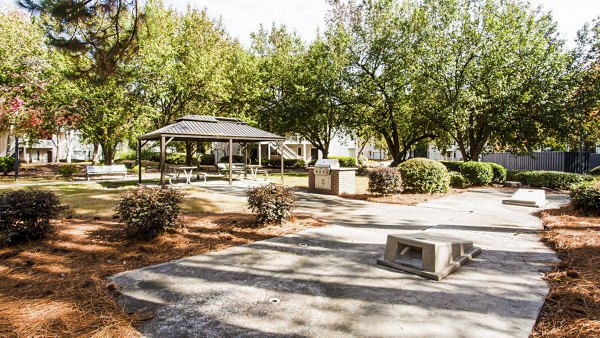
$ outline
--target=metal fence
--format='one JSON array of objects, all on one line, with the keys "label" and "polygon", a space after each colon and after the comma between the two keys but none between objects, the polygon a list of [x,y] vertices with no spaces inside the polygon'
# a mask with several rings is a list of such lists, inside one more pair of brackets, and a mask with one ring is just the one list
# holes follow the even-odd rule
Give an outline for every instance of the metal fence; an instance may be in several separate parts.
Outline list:
[{"label": "metal fence", "polygon": [[499,164],[510,170],[544,170],[568,172],[585,172],[600,165],[600,154],[583,153],[575,152],[535,152],[525,155],[517,155],[509,153],[500,153],[486,154],[481,157],[484,162],[491,162]]}]

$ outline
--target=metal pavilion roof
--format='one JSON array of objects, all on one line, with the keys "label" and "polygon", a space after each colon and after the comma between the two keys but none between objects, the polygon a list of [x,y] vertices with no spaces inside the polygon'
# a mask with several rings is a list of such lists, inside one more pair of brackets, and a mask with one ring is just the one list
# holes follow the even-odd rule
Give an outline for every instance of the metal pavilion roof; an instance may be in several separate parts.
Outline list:
[{"label": "metal pavilion roof", "polygon": [[203,115],[188,115],[178,119],[172,124],[143,135],[137,139],[144,140],[149,140],[158,139],[163,136],[178,139],[201,139],[215,141],[233,140],[236,141],[280,141],[285,139],[284,137],[250,126],[246,123],[234,118],[219,117]]}]

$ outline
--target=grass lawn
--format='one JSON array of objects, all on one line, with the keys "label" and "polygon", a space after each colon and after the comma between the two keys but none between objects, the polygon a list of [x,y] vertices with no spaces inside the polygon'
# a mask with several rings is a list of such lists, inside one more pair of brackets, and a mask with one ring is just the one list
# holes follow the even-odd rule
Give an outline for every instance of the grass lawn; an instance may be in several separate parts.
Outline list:
[{"label": "grass lawn", "polygon": [[247,211],[244,198],[213,193],[197,188],[184,187],[188,193],[183,206],[183,213],[180,220],[183,227],[171,230],[154,240],[146,242],[131,242],[125,239],[123,227],[114,216],[113,210],[118,194],[136,182],[49,185],[35,187],[55,191],[63,203],[71,206],[66,218],[53,223],[56,231],[44,240],[0,248],[0,337],[64,336],[130,337],[139,335],[135,328],[137,322],[148,317],[147,313],[124,313],[115,300],[115,288],[107,282],[106,277],[116,273],[154,264],[296,232],[311,226],[319,226],[323,224],[301,215],[281,226],[256,227],[254,216]]}]

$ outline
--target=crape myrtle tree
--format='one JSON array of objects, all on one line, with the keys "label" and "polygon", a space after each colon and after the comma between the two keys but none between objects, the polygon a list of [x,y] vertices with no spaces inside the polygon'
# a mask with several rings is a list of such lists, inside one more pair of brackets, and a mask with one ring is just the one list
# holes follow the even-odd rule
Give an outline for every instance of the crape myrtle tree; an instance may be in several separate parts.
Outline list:
[{"label": "crape myrtle tree", "polygon": [[9,149],[14,135],[23,136],[29,124],[38,122],[35,117],[37,110],[33,103],[40,95],[48,81],[48,72],[53,68],[48,56],[52,51],[45,47],[43,30],[35,19],[17,11],[0,12],[0,132],[7,132],[7,144]]},{"label": "crape myrtle tree", "polygon": [[338,21],[351,36],[348,46],[350,62],[348,67],[349,77],[349,84],[354,90],[355,94],[353,100],[361,112],[362,122],[375,131],[386,143],[393,160],[391,165],[395,166],[405,160],[418,142],[436,138],[430,122],[416,106],[412,104],[414,92],[413,84],[417,67],[421,61],[423,46],[427,41],[429,27],[418,2],[412,1],[399,2],[391,0],[365,1],[358,3],[353,1],[345,2],[334,2],[332,21]]},{"label": "crape myrtle tree", "polygon": [[565,131],[566,115],[563,106],[567,86],[565,81],[567,56],[556,32],[556,25],[550,15],[531,9],[527,3],[510,0],[461,0],[455,1],[433,0],[423,2],[422,6],[426,12],[429,30],[427,38],[428,43],[421,46],[424,52],[416,71],[414,105],[434,123],[438,137],[438,144],[442,147],[452,140],[456,142],[465,161],[478,160],[480,154],[490,147],[516,151],[530,151],[540,146],[548,137]]}]

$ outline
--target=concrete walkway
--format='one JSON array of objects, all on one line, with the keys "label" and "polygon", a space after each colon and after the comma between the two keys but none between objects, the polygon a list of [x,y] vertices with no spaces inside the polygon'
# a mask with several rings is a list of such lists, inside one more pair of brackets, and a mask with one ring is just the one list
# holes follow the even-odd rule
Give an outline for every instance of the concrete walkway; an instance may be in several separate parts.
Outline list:
[{"label": "concrete walkway", "polygon": [[[122,292],[121,300],[130,311],[153,309],[156,315],[139,329],[148,337],[213,337],[232,336],[255,337],[274,336],[289,337],[368,337],[528,337],[548,290],[541,276],[558,258],[540,242],[535,234],[541,227],[539,219],[531,214],[535,209],[500,204],[510,193],[493,190],[478,190],[450,196],[413,207],[372,203],[299,192],[299,211],[330,222],[329,226],[311,229],[291,235],[122,273],[112,277]],[[424,231],[466,237],[484,250],[476,259],[439,283],[379,266],[375,260],[382,256],[387,233]],[[212,187],[214,192],[243,196],[237,187]],[[553,196],[551,207],[565,201],[565,197]]]}]

